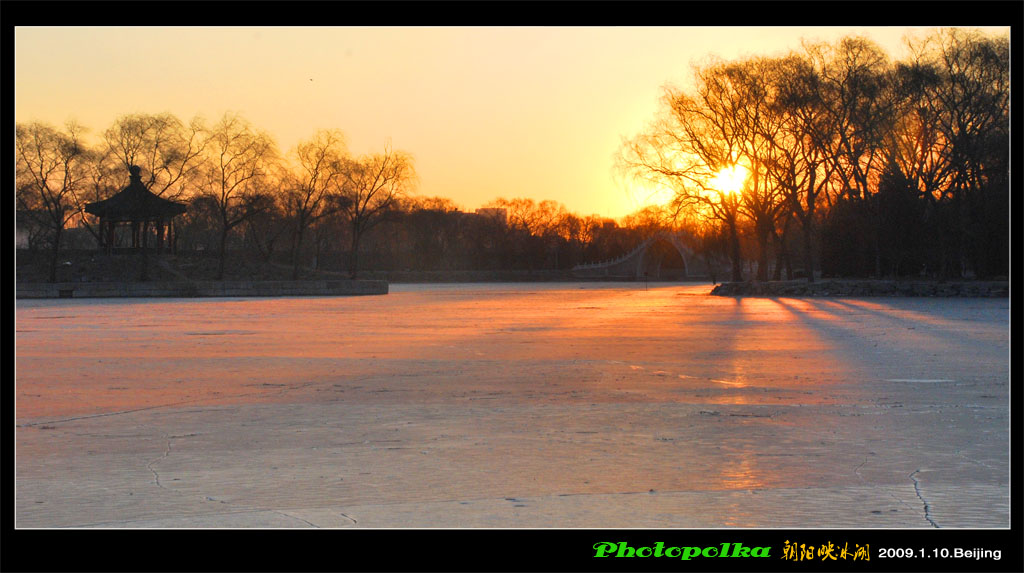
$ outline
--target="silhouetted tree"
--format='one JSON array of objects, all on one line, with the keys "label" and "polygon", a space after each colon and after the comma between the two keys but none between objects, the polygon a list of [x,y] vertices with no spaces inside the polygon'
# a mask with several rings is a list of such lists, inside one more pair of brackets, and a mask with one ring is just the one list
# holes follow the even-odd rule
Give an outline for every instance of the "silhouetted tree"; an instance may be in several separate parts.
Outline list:
[{"label": "silhouetted tree", "polygon": [[254,249],[259,257],[266,263],[272,263],[279,244],[283,237],[287,237],[294,229],[293,221],[289,221],[284,207],[285,199],[282,186],[286,178],[279,173],[272,177],[278,183],[271,187],[272,193],[268,198],[271,205],[269,209],[255,212],[245,220],[245,227],[244,240],[246,245]]},{"label": "silhouetted tree", "polygon": [[[121,164],[120,173],[127,174],[132,164],[142,168],[143,182],[152,193],[173,200],[186,199],[191,192],[190,185],[203,159],[203,147],[206,140],[205,126],[201,118],[196,117],[187,126],[171,113],[156,114],[132,114],[121,116],[102,134],[108,150]],[[125,174],[117,186],[122,189],[127,182]]]},{"label": "silhouetted tree", "polygon": [[890,161],[880,179],[877,193],[871,198],[878,203],[874,210],[879,214],[877,221],[879,225],[878,234],[882,260],[888,269],[888,275],[895,277],[911,274],[918,274],[926,263],[924,254],[927,250],[928,233],[924,223],[924,216],[927,206],[924,198],[920,195],[910,179],[903,174],[895,161]]},{"label": "silhouetted tree", "polygon": [[944,176],[929,190],[931,196],[948,205],[943,207],[952,226],[944,236],[943,276],[957,276],[969,262],[981,274],[987,273],[986,265],[978,261],[977,239],[995,229],[995,236],[1002,236],[1008,225],[1007,215],[989,218],[984,214],[994,212],[989,204],[1003,205],[999,189],[1008,182],[1009,160],[1009,44],[1007,36],[987,37],[977,32],[959,29],[945,29],[930,35],[919,43],[910,43],[915,53],[911,68],[926,79],[915,83],[919,112],[937,133],[931,134],[932,145],[916,154],[917,163],[937,162],[936,169]]},{"label": "silhouetted tree", "polygon": [[389,142],[382,153],[368,155],[358,159],[346,159],[340,169],[345,182],[341,185],[341,196],[345,200],[339,207],[349,221],[351,230],[351,247],[348,269],[352,278],[357,277],[359,245],[364,233],[376,225],[392,212],[399,202],[409,191],[415,180],[415,173],[411,156],[404,152],[392,150]]},{"label": "silhouetted tree", "polygon": [[829,120],[834,134],[824,140],[832,178],[832,192],[825,200],[841,196],[867,201],[861,208],[869,218],[861,229],[863,233],[857,241],[873,245],[875,275],[882,274],[877,221],[871,222],[870,218],[878,218],[880,214],[871,210],[876,202],[868,201],[877,188],[885,157],[884,143],[893,125],[898,100],[894,95],[894,80],[887,55],[872,41],[859,37],[847,37],[834,44],[821,44],[806,48],[819,76],[817,97]]},{"label": "silhouetted tree", "polygon": [[[753,216],[758,225],[757,236],[766,238],[774,221],[777,202],[774,190],[768,187],[763,175],[763,134],[757,129],[761,116],[759,93],[750,90],[760,85],[755,68],[761,64],[753,61],[731,64],[717,60],[695,69],[695,89],[691,92],[669,87],[664,90],[660,115],[644,133],[626,142],[620,152],[620,167],[638,178],[671,188],[675,194],[671,204],[675,211],[693,211],[722,222],[730,239],[730,257],[732,261],[732,281],[742,281],[742,258],[739,233],[741,215]],[[715,178],[725,170],[735,169],[740,164],[751,173],[742,190],[716,188]],[[765,266],[759,272],[759,278],[766,270]]]},{"label": "silhouetted tree", "polygon": [[83,128],[73,123],[68,123],[62,131],[44,123],[16,124],[16,198],[18,211],[22,219],[49,231],[51,250],[49,281],[55,283],[58,257],[65,228],[79,213],[77,206],[81,201],[76,195],[83,190],[87,174],[86,164],[89,156],[89,151],[81,140]]},{"label": "silhouetted tree", "polygon": [[815,227],[820,199],[827,191],[834,163],[828,161],[829,145],[834,133],[834,123],[817,96],[819,78],[810,61],[801,55],[794,54],[774,61],[770,78],[774,99],[769,103],[779,121],[778,128],[767,141],[769,146],[766,165],[769,176],[781,195],[783,204],[788,213],[799,222],[802,233],[804,271],[808,282],[813,282],[815,270],[813,251]]},{"label": "silhouetted tree", "polygon": [[294,151],[296,166],[292,174],[284,181],[283,204],[285,213],[292,223],[292,245],[291,250],[292,278],[297,280],[299,272],[299,260],[304,238],[311,225],[320,219],[340,211],[348,205],[342,190],[346,177],[345,170],[348,164],[347,150],[342,132],[338,130],[318,130],[311,139],[301,142]]},{"label": "silhouetted tree", "polygon": [[719,81],[726,86],[721,95],[724,101],[719,104],[723,120],[736,135],[740,144],[742,163],[750,170],[743,185],[740,209],[752,223],[757,247],[757,280],[764,281],[768,279],[770,241],[778,235],[776,228],[779,221],[787,219],[788,213],[781,188],[772,177],[771,166],[778,149],[775,143],[783,130],[786,118],[785,109],[775,104],[779,98],[777,75],[782,72],[772,58],[749,58],[708,72],[725,76]]},{"label": "silhouetted tree", "polygon": [[[791,268],[789,229],[794,218],[800,225],[806,277],[813,282],[818,220],[829,226],[821,241],[842,241],[822,246],[830,274],[874,274],[909,272],[910,255],[890,244],[901,236],[893,230],[926,229],[938,243],[940,275],[948,276],[970,266],[979,274],[999,272],[986,260],[1005,260],[1001,248],[993,258],[985,255],[1007,235],[1007,217],[993,217],[1005,203],[1008,160],[1008,46],[1006,39],[957,29],[939,31],[917,44],[912,61],[893,64],[877,45],[861,37],[846,37],[834,43],[806,44],[802,52],[775,58],[749,57],[730,62],[713,61],[696,67],[694,90],[665,89],[660,116],[640,135],[623,143],[619,167],[635,176],[674,189],[673,209],[718,221],[729,239],[734,281],[740,279],[746,241],[753,240],[759,280],[767,277],[769,247],[775,248],[777,277],[782,267]],[[739,194],[713,188],[716,174],[737,163],[750,171]],[[882,176],[887,168],[893,171],[882,196]],[[896,172],[907,179],[909,188],[895,181]]]},{"label": "silhouetted tree", "polygon": [[217,279],[224,279],[226,250],[229,232],[255,215],[272,207],[268,176],[276,157],[275,145],[269,134],[255,130],[248,121],[235,114],[226,114],[210,130],[206,144],[206,160],[200,168],[199,187],[198,195],[211,201],[216,209],[219,232],[218,264]]},{"label": "silhouetted tree", "polygon": [[443,269],[451,269],[466,266],[464,261],[459,260],[458,244],[462,241],[464,214],[460,212],[450,200],[438,197],[424,198],[410,198],[403,202],[401,225],[407,229],[409,239],[410,259],[403,266],[420,270]]},{"label": "silhouetted tree", "polygon": [[101,201],[110,197],[121,190],[124,180],[125,169],[123,164],[107,145],[102,144],[93,148],[84,165],[86,175],[82,185],[82,191],[77,194],[79,200],[76,206],[78,213],[77,220],[98,245],[103,243],[98,226],[98,218],[85,212],[85,208],[88,203]]}]

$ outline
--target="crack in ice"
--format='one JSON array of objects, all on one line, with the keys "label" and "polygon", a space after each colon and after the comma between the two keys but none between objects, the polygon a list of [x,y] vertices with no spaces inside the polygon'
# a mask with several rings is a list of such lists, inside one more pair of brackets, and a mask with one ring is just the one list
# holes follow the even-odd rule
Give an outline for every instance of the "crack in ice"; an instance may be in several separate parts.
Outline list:
[{"label": "crack in ice", "polygon": [[357,520],[351,517],[344,513],[339,512],[339,514],[347,519],[351,520],[353,523],[353,525],[356,525],[358,523]]},{"label": "crack in ice", "polygon": [[[196,433],[168,436],[165,450],[161,456],[148,463],[146,467],[154,476],[154,481],[157,486],[167,491],[175,493],[179,495],[187,496],[188,494],[184,492],[168,488],[160,482],[160,476],[153,466],[167,458],[171,452],[172,448],[172,440],[177,439],[191,437],[200,435]],[[296,516],[272,509],[228,502],[204,495],[200,498],[205,501],[216,501],[233,507],[242,508],[246,508],[240,513],[246,513],[262,511],[266,511],[297,520],[315,528],[320,528],[315,524]],[[349,519],[355,523],[354,519],[344,516]]]},{"label": "crack in ice", "polygon": [[978,460],[972,458],[965,455],[959,449],[955,451],[955,455],[960,457],[973,463],[980,465],[989,469],[996,470],[993,466]]},{"label": "crack in ice", "polygon": [[925,513],[925,519],[936,528],[940,528],[940,526],[932,519],[930,511],[930,505],[923,497],[920,490],[919,481],[915,476],[915,474],[919,473],[921,469],[916,469],[909,477],[913,481],[916,494],[923,504]]},{"label": "crack in ice", "polygon": [[[867,479],[866,481],[860,473],[860,468],[867,464],[868,458],[865,457],[863,461],[855,468],[854,473],[863,484],[868,484]],[[891,491],[887,491],[888,495],[901,505],[910,508],[908,504],[897,496]]]},{"label": "crack in ice", "polygon": [[[166,448],[162,455],[158,458],[148,463],[146,467],[154,476],[154,481],[157,486],[168,491],[175,491],[166,487],[161,484],[158,472],[152,467],[157,463],[167,458],[171,450],[171,445],[172,437],[168,437]],[[178,494],[182,492],[174,492]]]},{"label": "crack in ice", "polygon": [[314,528],[320,528],[320,527],[306,520],[296,516],[283,512],[271,509],[269,509],[264,511],[269,511],[276,514],[294,519],[301,521]]}]

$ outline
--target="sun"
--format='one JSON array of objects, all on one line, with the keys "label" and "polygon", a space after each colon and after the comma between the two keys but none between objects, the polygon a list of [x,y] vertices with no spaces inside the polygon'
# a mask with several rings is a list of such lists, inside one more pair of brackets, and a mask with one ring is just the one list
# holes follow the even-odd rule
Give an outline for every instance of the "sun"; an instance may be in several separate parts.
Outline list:
[{"label": "sun", "polygon": [[749,172],[745,167],[739,164],[734,164],[720,170],[710,182],[710,186],[719,191],[730,193],[739,193],[742,189]]}]

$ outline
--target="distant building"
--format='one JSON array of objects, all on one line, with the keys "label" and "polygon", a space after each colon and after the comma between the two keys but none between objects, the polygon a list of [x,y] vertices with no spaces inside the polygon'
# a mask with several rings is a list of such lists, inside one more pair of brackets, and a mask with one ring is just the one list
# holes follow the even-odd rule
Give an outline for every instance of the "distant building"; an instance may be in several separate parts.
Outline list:
[{"label": "distant building", "polygon": [[25,229],[20,226],[16,226],[16,248],[21,249],[28,248],[29,244],[29,237],[28,233]]},{"label": "distant building", "polygon": [[504,208],[479,208],[475,210],[475,214],[495,220],[499,222],[503,225],[507,225],[507,210]]},{"label": "distant building", "polygon": [[28,226],[30,223],[28,215],[20,209],[16,211],[16,248],[29,248],[29,233]]}]

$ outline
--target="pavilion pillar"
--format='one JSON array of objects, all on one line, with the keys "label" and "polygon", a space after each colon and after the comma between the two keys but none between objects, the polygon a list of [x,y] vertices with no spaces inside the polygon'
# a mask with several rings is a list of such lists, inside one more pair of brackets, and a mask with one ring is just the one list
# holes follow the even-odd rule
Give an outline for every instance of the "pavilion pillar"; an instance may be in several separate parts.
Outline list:
[{"label": "pavilion pillar", "polygon": [[112,220],[109,220],[105,222],[107,227],[106,232],[106,249],[108,254],[112,254],[116,241],[116,222]]},{"label": "pavilion pillar", "polygon": [[133,249],[137,249],[139,245],[139,225],[137,221],[131,221],[131,232],[132,236],[131,245]]},{"label": "pavilion pillar", "polygon": [[160,253],[163,251],[164,241],[164,224],[162,219],[157,221],[157,252]]}]

